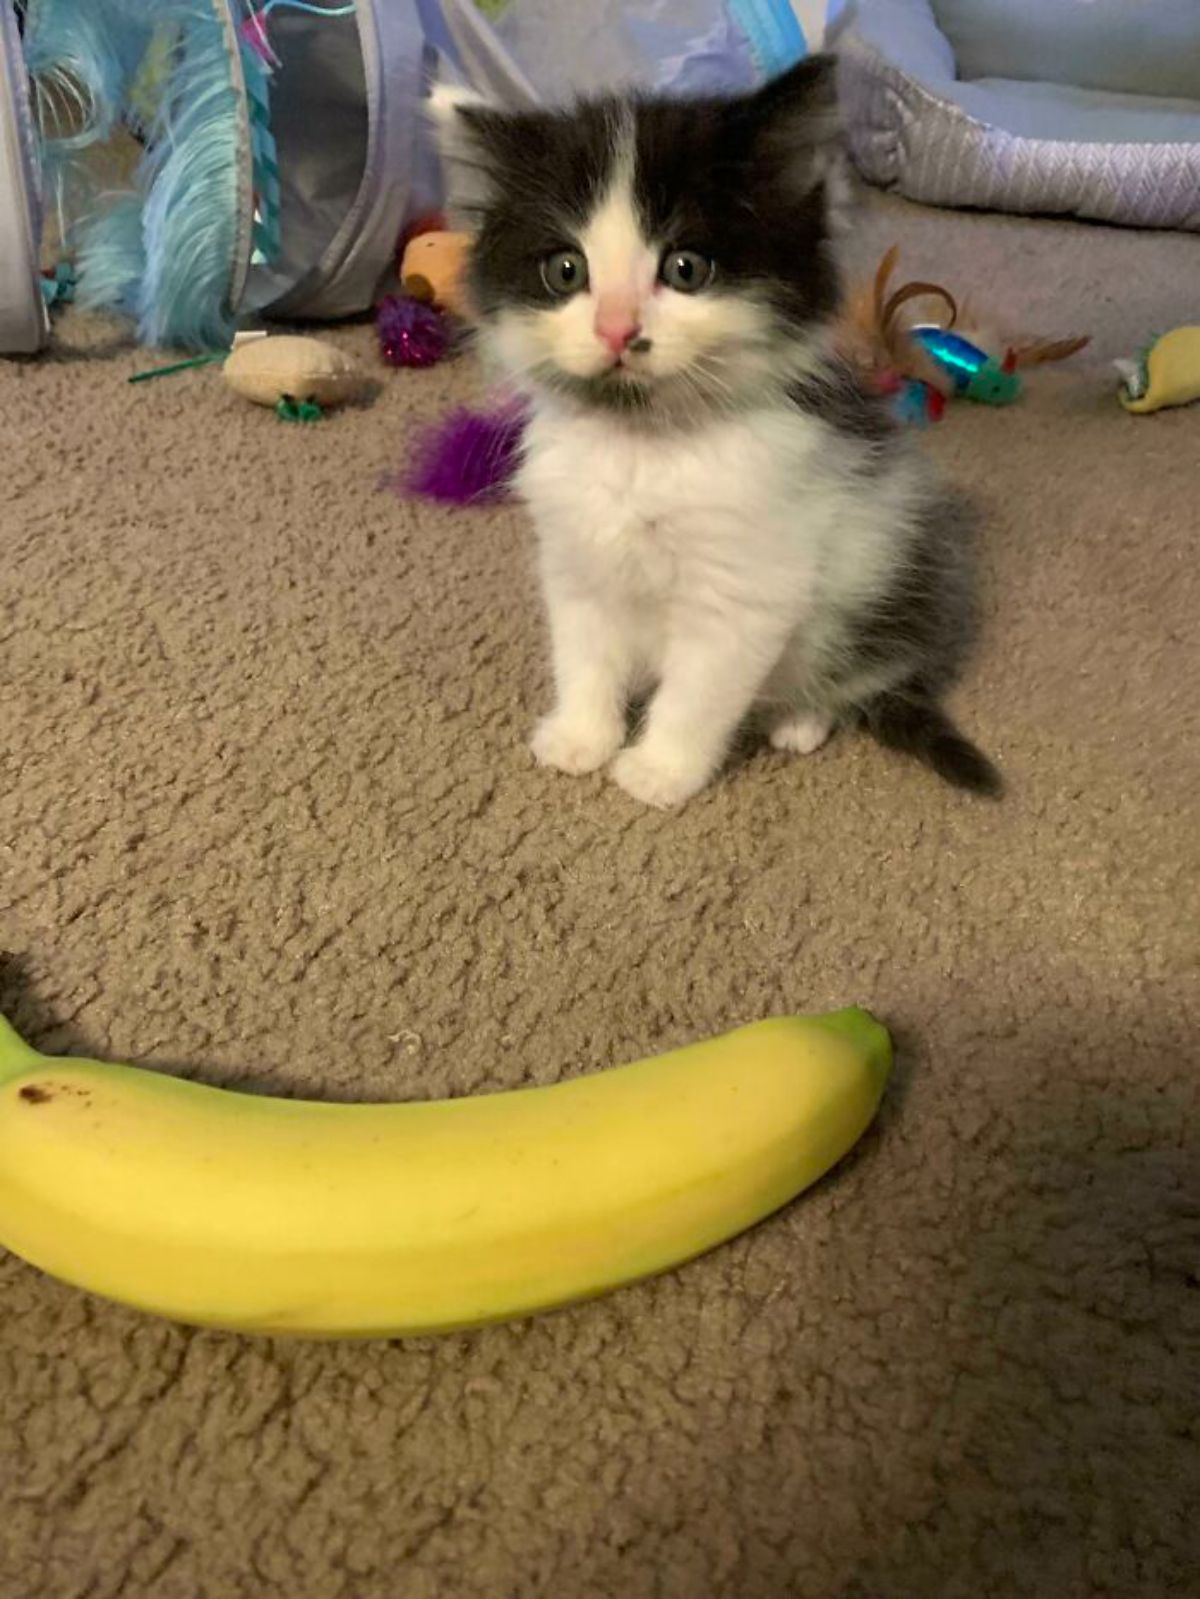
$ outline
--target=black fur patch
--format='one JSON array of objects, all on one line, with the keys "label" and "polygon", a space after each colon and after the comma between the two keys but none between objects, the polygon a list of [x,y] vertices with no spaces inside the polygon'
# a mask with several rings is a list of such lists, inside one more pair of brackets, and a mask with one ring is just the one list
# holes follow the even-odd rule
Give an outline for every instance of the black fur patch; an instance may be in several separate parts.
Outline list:
[{"label": "black fur patch", "polygon": [[951,784],[994,797],[1002,791],[1001,777],[987,757],[957,729],[940,704],[941,696],[953,685],[969,653],[977,628],[974,575],[974,548],[977,520],[974,508],[963,496],[944,492],[932,494],[910,535],[905,560],[898,565],[891,584],[854,619],[852,649],[842,668],[851,677],[896,669],[896,687],[875,696],[859,709],[864,726],[880,743],[921,760]]},{"label": "black fur patch", "polygon": [[476,304],[484,317],[505,305],[549,306],[554,300],[541,279],[540,261],[555,249],[573,246],[611,176],[616,159],[633,143],[635,196],[651,239],[663,247],[696,249],[717,263],[713,285],[705,293],[752,292],[790,328],[805,326],[833,311],[839,288],[827,237],[825,187],[817,152],[829,142],[832,69],[825,58],[813,57],[753,95],[734,99],[596,99],[563,111],[507,113],[469,107],[458,112],[474,135],[472,161],[485,177],[488,197],[482,204],[470,272]]},{"label": "black fur patch", "polygon": [[575,246],[610,177],[623,112],[620,102],[611,98],[584,103],[570,111],[538,111],[513,114],[472,108],[458,111],[475,135],[474,152],[486,180],[488,200],[482,207],[476,241],[471,254],[471,284],[478,310],[485,316],[505,305],[550,306],[556,301],[540,274],[543,259],[555,250]]},{"label": "black fur patch", "polygon": [[898,427],[880,398],[868,392],[853,369],[846,363],[832,361],[817,371],[795,382],[788,390],[788,397],[798,409],[823,422],[838,433],[870,447],[868,460],[877,465],[889,452],[887,448],[899,438]]},{"label": "black fur patch", "polygon": [[977,627],[974,571],[977,518],[973,505],[962,495],[933,491],[910,534],[904,560],[897,565],[890,585],[853,619],[853,651],[845,663],[846,677],[869,676],[894,664],[906,667],[906,676],[922,681],[922,694],[937,697],[953,684],[973,645]]},{"label": "black fur patch", "polygon": [[635,193],[647,232],[665,247],[695,249],[717,263],[712,292],[753,292],[786,322],[801,327],[829,314],[837,304],[838,279],[828,240],[825,185],[806,156],[814,100],[823,105],[829,88],[823,67],[813,58],[754,96],[736,100],[646,101],[636,107]]}]

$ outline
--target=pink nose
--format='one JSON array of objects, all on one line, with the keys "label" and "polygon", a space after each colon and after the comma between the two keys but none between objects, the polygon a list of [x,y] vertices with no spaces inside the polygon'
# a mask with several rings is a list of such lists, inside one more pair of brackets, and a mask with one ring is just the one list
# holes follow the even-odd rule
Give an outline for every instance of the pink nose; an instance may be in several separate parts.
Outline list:
[{"label": "pink nose", "polygon": [[597,316],[595,323],[595,332],[600,341],[616,356],[621,355],[640,334],[640,326],[629,316]]}]

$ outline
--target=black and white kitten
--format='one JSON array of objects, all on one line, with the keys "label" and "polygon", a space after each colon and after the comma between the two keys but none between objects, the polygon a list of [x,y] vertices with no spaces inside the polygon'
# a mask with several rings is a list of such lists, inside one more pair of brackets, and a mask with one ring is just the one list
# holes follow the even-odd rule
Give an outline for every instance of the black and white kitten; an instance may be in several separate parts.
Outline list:
[{"label": "black and white kitten", "polygon": [[[992,764],[956,730],[938,702],[970,641],[971,584],[965,528],[907,440],[832,349],[838,282],[828,234],[841,176],[832,61],[814,56],[748,97],[694,101],[607,97],[564,110],[501,111],[444,89],[434,95],[452,206],[478,229],[469,275],[484,348],[532,404],[518,485],[536,524],[558,699],[532,740],[537,760],[573,774],[605,767],[625,791],[650,805],[677,806],[701,790],[720,768],[738,727],[755,711],[778,749],[812,753],[841,722],[863,723],[881,742],[920,757],[950,781],[983,792],[1000,786]],[[651,695],[637,739],[627,744],[628,708]]]}]

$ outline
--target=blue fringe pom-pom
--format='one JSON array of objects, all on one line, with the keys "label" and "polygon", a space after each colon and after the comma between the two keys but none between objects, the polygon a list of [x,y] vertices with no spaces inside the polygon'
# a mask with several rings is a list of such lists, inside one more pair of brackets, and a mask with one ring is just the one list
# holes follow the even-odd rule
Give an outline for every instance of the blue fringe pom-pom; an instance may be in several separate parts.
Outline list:
[{"label": "blue fringe pom-pom", "polygon": [[113,310],[136,316],[139,291],[145,265],[142,226],[142,200],[137,194],[126,194],[117,198],[78,225],[75,236],[78,277],[76,300],[82,308]]},{"label": "blue fringe pom-pom", "polygon": [[116,123],[130,82],[145,49],[147,30],[144,22],[132,30],[112,0],[39,0],[29,8],[23,51],[39,128],[46,148],[61,152],[83,148],[109,137]]},{"label": "blue fringe pom-pom", "polygon": [[[174,76],[164,92],[163,107],[141,178],[145,194],[143,226],[146,265],[138,301],[138,335],[149,344],[174,344],[197,350],[228,346],[236,323],[232,297],[239,237],[239,178],[246,132],[223,25],[214,8],[200,0],[178,6],[183,17]],[[162,4],[156,8],[157,20],[176,7]]]}]

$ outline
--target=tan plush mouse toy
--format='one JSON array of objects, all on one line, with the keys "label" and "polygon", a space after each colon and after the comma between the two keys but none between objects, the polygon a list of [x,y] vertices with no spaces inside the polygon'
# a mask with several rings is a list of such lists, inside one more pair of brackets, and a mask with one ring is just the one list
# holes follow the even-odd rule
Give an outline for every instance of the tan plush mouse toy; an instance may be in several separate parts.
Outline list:
[{"label": "tan plush mouse toy", "polygon": [[364,376],[354,361],[337,347],[312,337],[291,335],[241,336],[223,366],[224,377],[234,391],[254,403],[275,408],[280,416],[290,420],[313,420],[320,416],[322,409],[342,404],[359,396],[364,391]]}]

